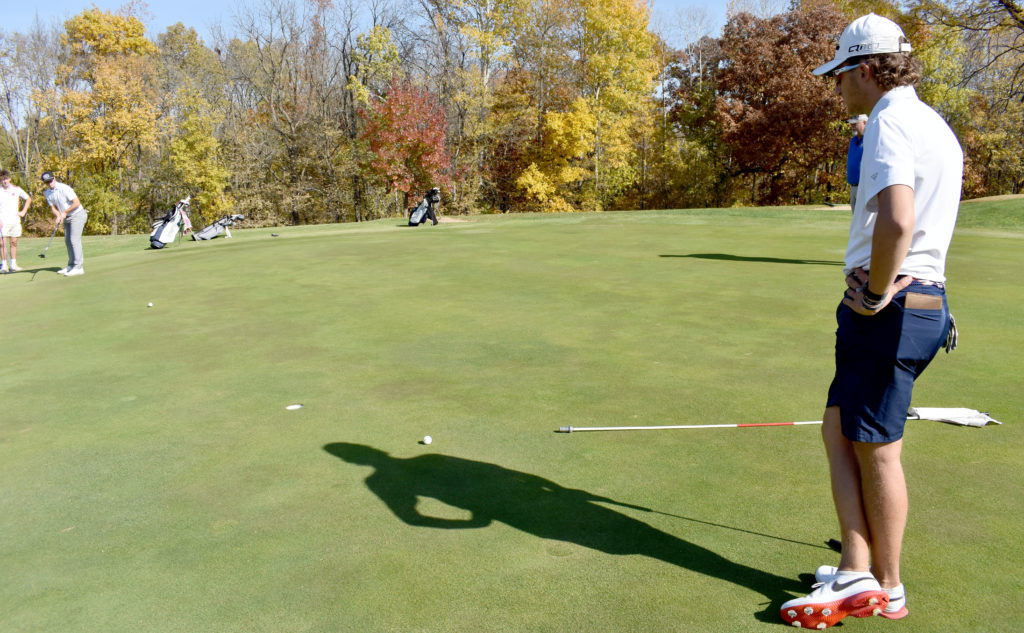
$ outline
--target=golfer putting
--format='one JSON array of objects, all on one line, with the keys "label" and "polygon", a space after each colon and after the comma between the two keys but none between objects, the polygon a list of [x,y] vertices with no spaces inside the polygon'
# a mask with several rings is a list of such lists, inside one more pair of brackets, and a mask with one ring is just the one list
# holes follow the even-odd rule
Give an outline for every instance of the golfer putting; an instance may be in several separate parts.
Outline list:
[{"label": "golfer putting", "polygon": [[959,207],[964,155],[952,130],[934,110],[919,100],[914,87],[921,78],[921,63],[911,56],[911,46],[898,24],[871,13],[852,22],[841,35],[834,59],[813,70],[815,75],[834,75],[836,92],[842,97],[849,115],[869,114],[864,136],[860,186],[854,208],[844,266],[847,288],[836,314],[835,374],[828,396],[821,430],[829,463],[833,501],[841,532],[842,550],[839,566],[820,566],[812,594],[783,603],[779,613],[785,622],[803,628],[820,629],[832,626],[847,616],[898,619],[909,615],[907,596],[900,574],[900,556],[908,509],[907,489],[901,462],[902,437],[915,381],[946,341],[951,325],[945,290],[945,261]]},{"label": "golfer putting", "polygon": [[67,267],[56,272],[61,275],[68,277],[84,275],[84,258],[81,238],[88,216],[88,212],[82,205],[73,189],[68,185],[57,180],[52,172],[46,171],[41,176],[44,186],[44,196],[54,215],[55,225],[54,236],[57,226],[63,226],[68,257]]}]

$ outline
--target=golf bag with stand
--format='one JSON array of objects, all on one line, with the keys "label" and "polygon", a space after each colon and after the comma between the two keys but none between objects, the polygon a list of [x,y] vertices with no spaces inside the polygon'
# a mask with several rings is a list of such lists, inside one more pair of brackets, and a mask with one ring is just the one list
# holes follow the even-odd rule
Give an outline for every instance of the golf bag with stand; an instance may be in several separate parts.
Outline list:
[{"label": "golf bag with stand", "polygon": [[408,222],[409,226],[418,226],[426,221],[428,217],[435,226],[438,222],[433,208],[440,202],[441,197],[439,188],[435,187],[428,191],[421,202],[410,214]]},{"label": "golf bag with stand", "polygon": [[208,240],[213,239],[223,234],[227,238],[232,238],[231,233],[229,229],[234,223],[245,219],[243,215],[239,214],[225,216],[198,232],[193,233],[193,239],[196,241]]},{"label": "golf bag with stand", "polygon": [[150,235],[150,246],[154,249],[161,249],[174,241],[180,231],[186,233],[191,231],[191,223],[187,214],[190,207],[190,195],[180,201],[161,218],[152,224],[153,229]]}]

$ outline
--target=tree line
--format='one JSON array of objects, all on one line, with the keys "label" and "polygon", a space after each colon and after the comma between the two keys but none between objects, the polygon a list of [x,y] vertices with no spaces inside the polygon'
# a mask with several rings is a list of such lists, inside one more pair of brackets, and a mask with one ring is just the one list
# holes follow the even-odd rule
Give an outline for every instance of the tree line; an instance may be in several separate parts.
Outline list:
[{"label": "tree line", "polygon": [[[87,233],[141,233],[177,199],[190,194],[201,221],[210,222],[227,213],[244,213],[254,225],[350,222],[400,215],[433,185],[441,187],[447,214],[811,204],[845,200],[846,115],[830,79],[811,76],[810,69],[831,58],[838,34],[852,18],[872,10],[901,23],[926,71],[918,93],[948,120],[966,150],[965,196],[1021,193],[1024,183],[1024,13],[1016,0],[792,0],[786,11],[760,16],[735,0],[719,37],[703,34],[677,49],[653,32],[644,0],[254,0],[238,7],[229,32],[215,28],[209,42],[180,22],[150,39],[133,3],[114,13],[90,7],[59,25],[36,24],[26,32],[0,33],[0,166],[16,174],[23,188],[38,192],[39,173],[48,168],[73,185],[90,212]],[[48,213],[30,214],[28,230],[46,232]]]}]

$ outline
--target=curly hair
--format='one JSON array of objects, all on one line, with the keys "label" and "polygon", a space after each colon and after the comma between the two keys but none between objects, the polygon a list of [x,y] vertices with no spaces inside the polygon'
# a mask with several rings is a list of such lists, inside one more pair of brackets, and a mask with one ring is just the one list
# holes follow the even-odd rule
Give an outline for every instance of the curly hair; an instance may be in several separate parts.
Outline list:
[{"label": "curly hair", "polygon": [[863,63],[872,68],[874,76],[879,86],[885,91],[901,86],[916,86],[922,78],[922,63],[909,53],[888,53],[875,55],[855,57],[846,61],[847,64],[858,63]]},{"label": "curly hair", "polygon": [[873,68],[876,79],[880,87],[887,91],[899,86],[916,86],[922,77],[922,62],[908,53],[893,53],[871,56],[864,61]]}]

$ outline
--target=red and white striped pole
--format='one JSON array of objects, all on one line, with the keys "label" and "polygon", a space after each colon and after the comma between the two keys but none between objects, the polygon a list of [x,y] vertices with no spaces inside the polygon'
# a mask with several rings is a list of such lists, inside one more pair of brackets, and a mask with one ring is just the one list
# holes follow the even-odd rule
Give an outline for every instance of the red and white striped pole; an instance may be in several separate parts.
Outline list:
[{"label": "red and white striped pole", "polygon": [[[967,408],[911,408],[908,413],[908,419],[926,419],[964,426],[983,427],[990,423],[1001,424],[998,420],[990,417],[987,413]],[[790,422],[756,423],[724,424],[694,425],[636,426],[598,427],[584,427],[562,426],[555,432],[564,433],[599,431],[624,431],[690,429],[741,428],[808,425],[821,425],[823,421],[796,421]]]},{"label": "red and white striped pole", "polygon": [[795,421],[791,422],[759,423],[727,424],[697,425],[675,425],[653,426],[584,427],[564,426],[560,427],[557,432],[562,433],[603,431],[628,431],[651,430],[696,429],[765,427],[780,426],[815,425],[820,425],[823,421]]}]

